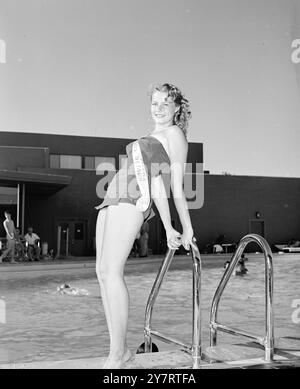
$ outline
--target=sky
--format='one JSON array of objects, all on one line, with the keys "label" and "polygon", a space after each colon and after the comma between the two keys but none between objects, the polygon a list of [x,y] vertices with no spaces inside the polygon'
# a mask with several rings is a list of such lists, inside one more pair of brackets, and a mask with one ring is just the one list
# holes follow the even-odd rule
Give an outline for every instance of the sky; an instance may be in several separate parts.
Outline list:
[{"label": "sky", "polygon": [[176,84],[191,102],[192,114],[188,136],[189,142],[202,142],[204,146],[204,169],[216,174],[224,172],[241,175],[300,177],[300,63],[292,62],[292,42],[300,38],[300,0],[84,0],[0,0],[0,37],[6,46],[5,63],[0,63],[0,131],[16,131],[135,139],[148,133],[154,125],[149,118],[150,103],[146,92],[152,82],[170,82]]}]

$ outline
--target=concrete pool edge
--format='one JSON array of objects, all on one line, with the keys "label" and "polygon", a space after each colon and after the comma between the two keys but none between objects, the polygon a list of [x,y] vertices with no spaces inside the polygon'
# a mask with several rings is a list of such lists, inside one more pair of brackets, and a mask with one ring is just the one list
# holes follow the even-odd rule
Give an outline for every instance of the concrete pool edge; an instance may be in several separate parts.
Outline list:
[{"label": "concrete pool edge", "polygon": [[[76,259],[56,260],[48,261],[32,262],[12,264],[8,263],[0,263],[0,273],[13,272],[52,270],[74,269],[95,268],[95,257],[77,257]],[[148,265],[160,263],[164,259],[164,255],[155,255],[145,258],[129,258],[126,264],[126,268],[129,269],[138,265]],[[226,254],[202,254],[201,259],[203,264],[209,264],[222,265],[232,257],[233,253]],[[300,260],[300,254],[294,253],[283,254],[273,253],[274,259],[285,258]],[[185,264],[183,263],[191,264],[191,258],[187,255],[175,255],[173,262],[179,264]],[[262,253],[256,254],[246,254],[250,261],[251,260],[262,257]]]},{"label": "concrete pool edge", "polygon": [[[75,260],[44,261],[38,262],[21,263],[15,264],[6,263],[0,265],[0,272],[4,273],[7,272],[15,272],[49,270],[75,269],[90,268],[94,268],[96,263],[95,257],[82,257]],[[154,264],[161,263],[164,258],[163,254],[158,256],[150,256],[146,258],[130,258],[127,260],[126,267],[129,268],[133,266],[140,265],[149,265]],[[218,262],[222,263],[230,258],[229,254],[221,256],[223,257],[213,255],[204,255],[201,257],[203,261],[211,261]],[[180,263],[184,262],[191,263],[190,257],[186,255],[175,255],[173,262]]]}]

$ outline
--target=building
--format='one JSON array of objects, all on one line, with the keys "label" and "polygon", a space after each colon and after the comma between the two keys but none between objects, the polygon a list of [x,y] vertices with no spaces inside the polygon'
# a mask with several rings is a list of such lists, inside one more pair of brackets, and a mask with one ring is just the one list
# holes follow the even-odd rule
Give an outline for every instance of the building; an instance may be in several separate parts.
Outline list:
[{"label": "building", "polygon": [[[103,174],[96,174],[95,168],[100,163],[107,163],[108,168],[119,169],[125,154],[125,146],[135,139],[128,139],[40,134],[32,133],[0,132],[0,220],[4,219],[3,213],[5,209],[10,209],[14,220],[23,233],[31,225],[43,241],[47,241],[49,249],[57,250],[58,234],[61,240],[61,253],[65,254],[68,245],[68,253],[74,256],[91,255],[95,254],[95,228],[97,213],[95,206],[101,203],[102,199],[97,197],[96,187]],[[161,238],[164,234],[160,219],[156,217],[150,221],[150,237],[149,246],[155,254],[161,250]],[[190,162],[202,161],[202,144],[191,143],[188,158]],[[0,231],[0,237],[6,236],[1,222]]]},{"label": "building", "polygon": [[[43,241],[47,241],[49,249],[53,248],[55,253],[60,235],[60,251],[64,256],[68,246],[68,254],[75,256],[95,255],[95,227],[97,212],[94,207],[103,200],[97,197],[96,187],[102,175],[96,174],[95,166],[104,162],[118,171],[125,152],[125,146],[134,139],[129,139],[8,132],[0,132],[0,221],[4,219],[3,213],[4,209],[10,209],[14,220],[23,233],[32,225]],[[254,232],[266,237],[271,245],[285,243],[293,238],[300,239],[300,178],[260,177],[204,174],[195,167],[203,165],[203,144],[190,142],[188,160],[192,166],[191,182],[200,199],[198,207],[190,209],[194,232],[200,249],[214,242],[219,235],[223,234],[227,242],[236,242],[247,233]],[[149,246],[154,254],[166,252],[165,233],[157,211],[153,205],[157,216],[149,221]],[[181,232],[180,222],[171,198],[170,204],[174,228]],[[0,229],[0,237],[6,236],[1,222]],[[197,188],[197,180],[200,176],[200,180]]]}]

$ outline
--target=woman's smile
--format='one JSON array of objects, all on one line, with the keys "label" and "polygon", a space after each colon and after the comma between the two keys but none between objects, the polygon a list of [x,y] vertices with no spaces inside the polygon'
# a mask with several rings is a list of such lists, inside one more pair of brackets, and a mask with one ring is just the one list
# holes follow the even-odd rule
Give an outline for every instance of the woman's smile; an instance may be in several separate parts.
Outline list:
[{"label": "woman's smile", "polygon": [[155,122],[161,126],[161,125],[165,125],[167,126],[173,123],[173,120],[176,108],[173,100],[169,97],[167,93],[165,92],[156,91],[153,95],[152,97],[151,110],[152,117]]}]

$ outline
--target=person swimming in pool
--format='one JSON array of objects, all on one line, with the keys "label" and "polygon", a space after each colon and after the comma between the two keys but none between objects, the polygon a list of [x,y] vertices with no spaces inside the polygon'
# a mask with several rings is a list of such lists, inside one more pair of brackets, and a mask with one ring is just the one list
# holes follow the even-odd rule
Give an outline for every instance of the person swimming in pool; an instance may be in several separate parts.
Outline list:
[{"label": "person swimming in pool", "polygon": [[[166,232],[168,249],[177,249],[182,245],[187,251],[193,243],[193,230],[183,187],[184,172],[188,149],[187,133],[188,123],[191,116],[189,102],[175,85],[166,83],[153,85],[150,90],[151,106],[151,114],[154,124],[153,130],[148,135],[126,145],[127,159],[127,164],[123,165],[110,183],[103,202],[95,208],[99,209],[96,227],[96,271],[98,280],[110,338],[110,349],[108,357],[104,364],[103,369],[123,368],[132,357],[126,341],[129,311],[129,296],[124,277],[124,267],[138,232],[144,222],[155,215],[151,208],[153,200],[158,211]],[[172,227],[168,199],[165,186],[161,176],[161,171],[157,166],[162,164],[169,165],[170,184],[174,201],[182,226],[182,234]],[[129,174],[130,166],[134,169]]]},{"label": "person swimming in pool", "polygon": [[235,272],[235,275],[239,276],[243,276],[247,274],[248,270],[245,265],[245,257],[242,255],[238,262],[237,268]]},{"label": "person swimming in pool", "polygon": [[226,270],[230,264],[230,261],[226,261],[223,265],[223,268]]}]

